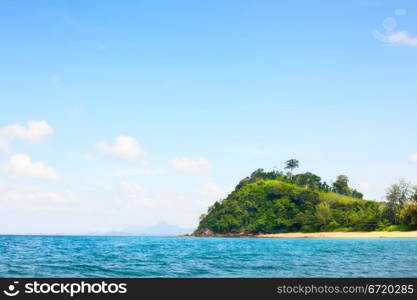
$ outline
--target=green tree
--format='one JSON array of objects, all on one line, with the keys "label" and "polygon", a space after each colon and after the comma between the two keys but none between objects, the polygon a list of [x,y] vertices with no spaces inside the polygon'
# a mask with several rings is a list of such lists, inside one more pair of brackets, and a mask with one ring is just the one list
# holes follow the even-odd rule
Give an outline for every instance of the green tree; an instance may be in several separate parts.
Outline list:
[{"label": "green tree", "polygon": [[320,190],[324,191],[325,192],[329,192],[331,191],[331,187],[325,182],[324,182],[320,184]]},{"label": "green tree", "polygon": [[355,198],[363,199],[361,198],[363,198],[363,194],[358,191],[355,189],[353,189],[352,192],[351,196]]},{"label": "green tree", "polygon": [[386,192],[386,198],[388,202],[387,209],[387,216],[392,223],[398,224],[401,218],[399,215],[401,210],[406,203],[414,198],[413,190],[410,183],[402,179],[396,184],[394,184],[389,187]]},{"label": "green tree", "polygon": [[306,173],[298,174],[294,176],[294,183],[298,185],[303,186],[306,188],[316,189],[320,189],[321,185],[321,178],[313,173],[307,172]]},{"label": "green tree", "polygon": [[410,227],[412,228],[416,228],[417,226],[417,202],[412,201],[406,203],[399,213],[399,218],[402,223],[406,224]]},{"label": "green tree", "polygon": [[412,187],[412,193],[410,197],[410,201],[415,202],[417,203],[417,185],[416,185]]},{"label": "green tree", "polygon": [[293,170],[299,167],[299,161],[295,159],[291,159],[287,161],[286,162],[285,170],[286,169],[290,170],[290,178],[292,178],[292,174]]},{"label": "green tree", "polygon": [[349,181],[347,176],[345,175],[339,175],[336,180],[333,184],[333,188],[335,192],[341,194],[346,195],[350,195],[351,193],[351,191],[348,185],[348,183]]},{"label": "green tree", "polygon": [[321,203],[317,205],[316,212],[316,214],[317,218],[322,225],[325,225],[329,223],[332,218],[332,216],[329,204],[325,202],[321,202]]}]

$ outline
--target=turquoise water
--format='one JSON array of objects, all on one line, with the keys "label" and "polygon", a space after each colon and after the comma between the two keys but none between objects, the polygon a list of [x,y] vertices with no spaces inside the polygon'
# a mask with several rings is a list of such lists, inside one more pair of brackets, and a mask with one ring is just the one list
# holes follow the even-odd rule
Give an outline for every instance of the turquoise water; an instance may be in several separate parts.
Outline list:
[{"label": "turquoise water", "polygon": [[163,237],[133,237],[37,236],[0,236],[0,277],[417,277],[417,239],[261,239],[239,238],[185,238]]}]

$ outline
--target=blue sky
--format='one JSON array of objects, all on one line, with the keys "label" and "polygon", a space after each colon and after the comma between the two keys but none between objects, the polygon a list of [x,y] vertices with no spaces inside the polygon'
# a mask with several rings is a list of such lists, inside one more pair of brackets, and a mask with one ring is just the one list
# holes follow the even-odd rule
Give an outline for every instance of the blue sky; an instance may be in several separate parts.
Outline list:
[{"label": "blue sky", "polygon": [[386,187],[402,177],[417,184],[417,4],[413,1],[196,1],[2,1],[0,5],[0,102],[0,233],[21,233],[84,232],[118,230],[131,226],[147,226],[163,221],[192,229],[211,203],[231,191],[238,181],[258,168],[281,169],[288,158],[298,158],[301,171],[313,171],[329,182],[340,174],[348,175],[351,183],[371,199],[382,200]]}]

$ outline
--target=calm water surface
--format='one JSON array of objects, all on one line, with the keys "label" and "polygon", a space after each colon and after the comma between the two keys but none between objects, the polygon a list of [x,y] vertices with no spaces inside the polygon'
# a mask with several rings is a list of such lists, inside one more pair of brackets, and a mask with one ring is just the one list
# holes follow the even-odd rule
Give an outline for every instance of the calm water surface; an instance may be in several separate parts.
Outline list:
[{"label": "calm water surface", "polygon": [[239,238],[185,238],[163,237],[110,237],[60,236],[0,236],[0,277],[417,277],[417,239],[261,239]]}]

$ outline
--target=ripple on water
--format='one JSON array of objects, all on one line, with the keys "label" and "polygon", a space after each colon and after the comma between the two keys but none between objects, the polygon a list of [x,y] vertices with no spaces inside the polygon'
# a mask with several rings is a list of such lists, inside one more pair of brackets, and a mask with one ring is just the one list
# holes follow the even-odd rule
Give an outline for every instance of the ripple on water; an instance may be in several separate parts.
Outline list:
[{"label": "ripple on water", "polygon": [[198,238],[192,239],[160,237],[100,237],[0,236],[0,276],[5,277],[417,277],[417,239],[254,239]]}]

